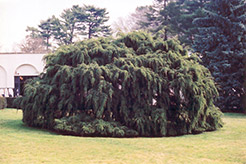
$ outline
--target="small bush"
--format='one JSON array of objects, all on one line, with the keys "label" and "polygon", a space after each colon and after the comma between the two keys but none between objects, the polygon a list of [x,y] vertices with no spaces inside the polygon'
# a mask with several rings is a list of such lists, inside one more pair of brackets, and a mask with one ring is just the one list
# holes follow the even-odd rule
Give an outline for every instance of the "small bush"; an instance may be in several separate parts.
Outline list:
[{"label": "small bush", "polygon": [[14,103],[14,102],[16,98],[14,97],[8,97],[6,98],[7,104],[7,108],[17,108],[17,107]]},{"label": "small bush", "polygon": [[7,107],[7,101],[5,97],[0,97],[0,109],[3,109]]}]

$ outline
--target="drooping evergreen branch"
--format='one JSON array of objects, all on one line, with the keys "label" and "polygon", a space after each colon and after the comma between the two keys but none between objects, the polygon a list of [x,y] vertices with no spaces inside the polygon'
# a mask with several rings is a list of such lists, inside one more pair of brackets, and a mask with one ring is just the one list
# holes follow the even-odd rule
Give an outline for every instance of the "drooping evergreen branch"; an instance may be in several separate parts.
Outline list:
[{"label": "drooping evergreen branch", "polygon": [[210,73],[205,67],[199,64],[196,55],[188,55],[187,51],[174,40],[163,41],[161,38],[153,38],[150,34],[142,32],[134,32],[126,35],[123,35],[116,39],[110,38],[103,38],[86,40],[72,45],[62,47],[52,54],[47,55],[45,58],[47,64],[45,72],[41,77],[28,83],[25,88],[25,96],[21,98],[20,102],[23,109],[23,121],[30,126],[39,126],[52,129],[62,133],[86,136],[113,136],[122,137],[145,136],[169,136],[203,132],[209,130],[215,130],[222,126],[220,117],[221,113],[218,108],[214,106],[213,101],[217,97],[218,93]]}]

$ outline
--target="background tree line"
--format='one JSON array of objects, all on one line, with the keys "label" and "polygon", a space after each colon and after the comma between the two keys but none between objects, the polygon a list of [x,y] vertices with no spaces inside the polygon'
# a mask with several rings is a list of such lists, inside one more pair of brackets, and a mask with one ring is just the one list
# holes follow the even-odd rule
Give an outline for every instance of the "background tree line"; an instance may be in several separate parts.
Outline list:
[{"label": "background tree line", "polygon": [[89,38],[101,36],[106,36],[111,35],[111,31],[110,26],[105,24],[109,19],[108,12],[103,8],[98,8],[93,6],[87,5],[82,6],[84,7],[77,6],[79,5],[75,5],[71,7],[73,8],[66,9],[61,13],[60,18],[53,16],[47,19],[41,21],[37,28],[35,27],[27,27],[26,31],[29,33],[26,37],[25,41],[20,45],[21,50],[25,52],[33,53],[42,52],[48,52],[53,48],[57,46],[66,45],[73,43],[75,41],[80,40],[85,38]]},{"label": "background tree line", "polygon": [[[160,34],[163,38],[165,40],[172,38],[176,38],[180,40],[183,45],[191,47],[194,42],[194,36],[197,32],[197,28],[195,26],[192,22],[195,18],[205,17],[204,8],[209,2],[209,0],[154,0],[153,5],[147,6],[142,6],[137,8],[135,13],[131,14],[129,18],[124,21],[129,22],[134,22],[134,25],[130,26],[131,27],[128,31],[144,29],[155,34]],[[123,24],[120,20],[113,26],[119,27]],[[124,29],[124,25],[122,29],[118,28],[117,32]]]},{"label": "background tree line", "polygon": [[[208,68],[212,74],[220,94],[216,104],[224,111],[228,110],[233,111],[242,111],[243,97],[245,90],[243,86],[245,77],[244,73],[246,48],[246,5],[245,0],[154,0],[152,5],[138,7],[135,12],[126,19],[121,19],[113,24],[114,33],[124,32],[128,32],[136,30],[145,30],[161,37],[165,40],[174,38],[180,41],[183,46],[190,48],[190,52],[197,52],[202,64]],[[111,31],[109,26],[105,25],[109,18],[106,9],[97,8],[93,6],[73,6],[72,8],[64,10],[59,19],[54,16],[44,21],[41,21],[38,28],[28,27],[27,30],[29,34],[26,39],[27,44],[35,44],[37,50],[48,50],[55,45],[68,45],[80,39],[111,35]],[[39,48],[37,43],[43,43]]]}]

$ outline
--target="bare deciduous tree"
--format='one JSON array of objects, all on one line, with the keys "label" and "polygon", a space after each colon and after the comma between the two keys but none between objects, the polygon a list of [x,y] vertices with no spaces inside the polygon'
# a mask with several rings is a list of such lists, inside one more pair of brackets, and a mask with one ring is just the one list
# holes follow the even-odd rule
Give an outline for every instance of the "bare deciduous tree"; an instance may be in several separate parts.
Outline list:
[{"label": "bare deciduous tree", "polygon": [[43,53],[47,52],[46,49],[46,47],[44,43],[42,38],[32,38],[32,37],[28,35],[27,37],[26,35],[26,37],[20,45],[19,43],[19,47],[21,51],[21,52],[28,53]]},{"label": "bare deciduous tree", "polygon": [[112,26],[113,30],[113,32],[117,34],[117,33],[121,32],[126,33],[131,32],[137,30],[144,29],[139,23],[139,22],[143,22],[147,21],[146,13],[149,8],[148,6],[144,6],[136,8],[135,12],[129,15],[128,17],[124,18],[120,17],[117,21],[114,22]]}]

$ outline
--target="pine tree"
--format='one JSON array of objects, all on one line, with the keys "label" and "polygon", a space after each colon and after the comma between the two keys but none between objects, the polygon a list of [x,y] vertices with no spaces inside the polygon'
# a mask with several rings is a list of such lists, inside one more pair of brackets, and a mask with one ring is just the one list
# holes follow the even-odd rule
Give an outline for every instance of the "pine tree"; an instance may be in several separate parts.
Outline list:
[{"label": "pine tree", "polygon": [[243,74],[243,67],[244,65],[243,60],[246,53],[246,5],[245,0],[215,0],[210,2],[205,11],[208,16],[194,20],[194,22],[198,27],[199,32],[195,39],[195,50],[201,53],[202,60],[204,65],[210,70],[215,80],[218,85],[220,95],[217,103],[220,108],[225,111],[228,110],[233,110],[237,111],[241,109],[241,100],[244,90],[242,85],[244,77]]},{"label": "pine tree", "polygon": [[65,9],[62,13],[59,19],[53,16],[53,20],[51,23],[52,27],[52,35],[54,39],[57,43],[59,45],[65,45],[72,44],[75,40],[76,39],[80,38],[83,33],[82,31],[86,30],[85,29],[85,25],[83,24],[86,18],[85,12],[82,7],[77,6],[79,5],[75,5],[71,8]]},{"label": "pine tree", "polygon": [[84,34],[88,36],[89,39],[93,37],[105,36],[109,36],[111,33],[111,31],[110,26],[104,24],[109,20],[108,13],[106,10],[106,9],[97,8],[93,6],[86,6],[86,4],[83,8],[83,9],[85,12],[86,18],[84,22],[84,24],[86,28],[86,32]]},{"label": "pine tree", "polygon": [[153,5],[149,6],[142,7],[140,11],[144,11],[145,15],[137,22],[139,29],[146,29],[150,32],[155,33],[161,33],[162,37],[166,40],[169,38],[174,38],[174,37],[178,38],[183,45],[191,47],[192,43],[193,45],[194,36],[197,32],[197,30],[192,23],[193,19],[198,18],[206,16],[205,15],[202,9],[211,0],[155,0]]},{"label": "pine tree", "polygon": [[[110,26],[104,24],[109,20],[108,13],[105,8],[99,8],[92,6],[86,6],[81,7],[75,4],[72,8],[66,9],[61,14],[60,18],[53,16],[47,19],[40,22],[37,29],[43,39],[46,46],[47,52],[51,47],[55,47],[55,45],[61,46],[62,45],[66,45],[74,43],[76,41],[87,38],[99,37],[103,36],[107,36],[111,35],[111,31]],[[31,27],[33,30],[37,28]]]},{"label": "pine tree", "polygon": [[173,26],[173,24],[177,23],[177,19],[176,21],[177,16],[179,13],[179,11],[177,3],[172,0],[155,0],[153,5],[143,7],[142,10],[146,12],[145,15],[145,17],[137,23],[140,27],[142,29],[146,29],[150,32],[155,33],[162,31],[162,36],[164,40],[166,40],[171,37],[176,29],[173,29],[178,26]]},{"label": "pine tree", "polygon": [[179,1],[180,7],[179,6],[180,12],[178,20],[179,28],[180,29],[178,32],[178,38],[181,42],[183,44],[186,46],[192,47],[192,46],[194,43],[194,35],[199,32],[192,22],[193,20],[197,18],[201,18],[206,16],[203,10],[207,3],[209,3],[210,0],[182,0],[184,1]]},{"label": "pine tree", "polygon": [[52,129],[62,133],[85,136],[104,136],[123,137],[146,136],[173,136],[215,130],[222,126],[220,110],[212,103],[218,93],[209,71],[203,66],[198,63],[199,59],[196,55],[192,54],[188,55],[187,50],[180,46],[178,42],[174,40],[163,41],[163,39],[143,32],[134,32],[126,35],[123,34],[116,39],[108,38],[89,39],[67,46],[60,47],[57,51],[45,57],[46,63],[46,70],[40,77],[27,83],[25,87],[24,96],[18,100],[23,110],[23,120],[27,125]]},{"label": "pine tree", "polygon": [[46,47],[46,51],[49,51],[49,47],[51,47],[50,41],[52,36],[52,26],[53,18],[49,18],[46,20],[44,20],[40,22],[39,29],[41,30],[39,30],[41,35],[44,39],[44,40]]}]

